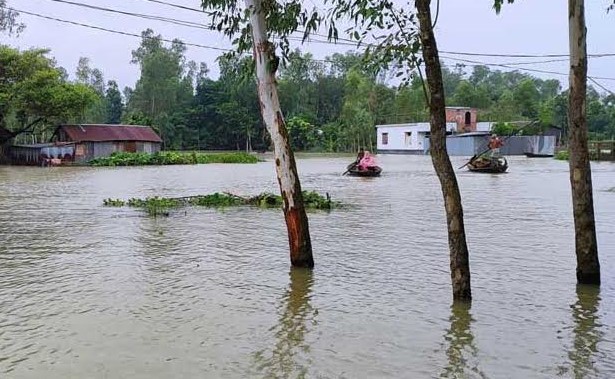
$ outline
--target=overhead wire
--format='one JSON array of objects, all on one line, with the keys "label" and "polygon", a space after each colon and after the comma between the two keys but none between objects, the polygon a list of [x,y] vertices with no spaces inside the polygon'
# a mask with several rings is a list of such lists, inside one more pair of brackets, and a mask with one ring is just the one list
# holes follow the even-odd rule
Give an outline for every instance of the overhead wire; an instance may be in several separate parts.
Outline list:
[{"label": "overhead wire", "polygon": [[[10,7],[6,8],[14,11],[32,16],[50,20],[54,21],[97,30],[106,32],[111,33],[140,38],[148,38],[138,34],[116,30],[88,24],[58,18],[44,15],[33,12],[25,11]],[[222,48],[218,47],[205,45],[182,41],[184,45],[227,52],[232,51],[231,49]],[[169,42],[175,42],[172,40],[161,38],[162,41]]]},{"label": "overhead wire", "polygon": [[[183,26],[209,30],[216,30],[213,26],[204,25],[196,22],[167,17],[146,14],[116,10],[68,0],[49,0],[49,1],[83,7],[96,10],[121,14],[180,25]],[[464,52],[455,51],[439,50],[440,53],[455,55],[466,56],[494,57],[503,58],[568,58],[570,54],[510,54],[488,53]],[[317,33],[310,33],[314,36],[323,37],[327,40],[310,39],[310,42],[338,45],[343,45],[356,47],[360,44],[351,39],[341,37],[334,41],[330,41],[327,36]],[[196,8],[188,7],[160,0],[141,0],[165,5],[195,12],[211,15],[212,13]],[[596,54],[588,54],[588,57],[596,58],[603,57],[615,57],[615,53],[598,53]],[[291,40],[303,41],[303,38],[294,37],[290,37]],[[364,46],[375,46],[371,43],[363,43]],[[304,30],[298,29],[296,33],[303,33]],[[525,64],[523,63],[513,63],[516,64]]]},{"label": "overhead wire", "polygon": [[[176,24],[183,26],[209,30],[214,28],[189,21],[181,20],[159,16],[149,15],[131,12],[127,12],[75,2],[68,0],[50,0],[50,1],[85,7],[100,11],[116,13],[136,17]],[[553,71],[536,69],[521,67],[510,67],[532,64],[548,63],[565,61],[568,59],[556,59],[543,61],[491,63],[459,58],[455,58],[441,55],[443,59],[447,59],[460,62],[486,66],[506,68],[516,70],[546,74],[564,76],[569,74]],[[72,25],[84,27],[116,34],[140,38],[144,38],[142,35],[83,23],[40,14],[33,12],[25,11],[10,7],[6,8],[32,16]],[[493,57],[523,57],[527,58],[550,57],[568,57],[568,55],[556,54],[533,55],[527,54],[489,54],[466,52],[453,52],[443,50],[439,51],[444,54]],[[227,52],[234,51],[229,49],[188,42],[183,42],[186,46],[190,46]],[[587,78],[604,80],[615,81],[615,78],[590,76]],[[589,57],[606,57],[615,56],[615,54],[590,54]],[[314,39],[307,42],[313,42],[329,44],[334,44],[333,42]],[[173,4],[157,0],[144,0],[169,5]],[[320,62],[331,63],[327,60],[311,59]],[[161,40],[167,42],[174,42],[171,40],[162,38]],[[292,37],[288,38],[292,40],[299,40],[300,38]],[[192,10],[197,10],[196,8],[182,7]],[[341,45],[350,45],[345,43],[341,43]],[[358,44],[354,43],[351,45],[355,46]]]}]

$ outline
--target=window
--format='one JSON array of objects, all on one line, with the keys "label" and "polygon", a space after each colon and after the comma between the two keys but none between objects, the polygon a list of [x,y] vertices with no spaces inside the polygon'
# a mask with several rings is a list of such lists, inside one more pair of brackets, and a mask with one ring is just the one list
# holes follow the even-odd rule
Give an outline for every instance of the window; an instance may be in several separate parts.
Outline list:
[{"label": "window", "polygon": [[382,133],[382,145],[387,145],[388,143],[388,133]]},{"label": "window", "polygon": [[466,112],[465,115],[465,125],[470,125],[471,123],[471,114],[470,112]]},{"label": "window", "polygon": [[412,132],[405,132],[405,144],[406,146],[410,146],[412,143]]}]

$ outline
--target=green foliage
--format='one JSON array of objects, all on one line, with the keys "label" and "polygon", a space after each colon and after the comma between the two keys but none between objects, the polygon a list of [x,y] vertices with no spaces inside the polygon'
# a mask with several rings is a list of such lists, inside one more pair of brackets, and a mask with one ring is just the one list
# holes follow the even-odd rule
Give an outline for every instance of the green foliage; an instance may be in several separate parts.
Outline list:
[{"label": "green foliage", "polygon": [[568,150],[561,150],[557,152],[556,153],[554,158],[558,160],[568,160],[569,158],[569,154]]},{"label": "green foliage", "polygon": [[0,46],[0,130],[5,129],[11,137],[27,132],[33,132],[39,129],[54,126],[54,124],[78,119],[85,110],[97,100],[97,95],[91,88],[83,84],[68,83],[64,77],[64,72],[56,67],[54,61],[46,56],[48,50],[31,50],[21,51],[5,46]]},{"label": "green foliage", "polygon": [[6,7],[6,0],[0,0],[0,33],[6,33],[9,35],[18,35],[22,32],[26,25],[17,21],[19,13],[13,10]]},{"label": "green foliage", "polygon": [[290,139],[291,145],[293,149],[302,150],[308,150],[312,149],[317,145],[319,136],[318,130],[311,124],[301,117],[292,117],[286,121],[286,124]]},{"label": "green foliage", "polygon": [[511,135],[515,134],[518,130],[516,127],[509,123],[503,122],[497,122],[499,123],[495,123],[492,129],[492,132],[501,136]]},{"label": "green foliage", "polygon": [[156,165],[175,165],[198,164],[221,163],[256,163],[259,161],[257,157],[253,155],[241,152],[225,153],[203,153],[193,152],[189,153],[185,152],[166,151],[162,151],[151,154],[144,153],[114,152],[110,157],[96,158],[88,163],[93,166],[133,166]]},{"label": "green foliage", "polygon": [[127,203],[124,201],[119,199],[115,199],[109,198],[103,200],[103,204],[104,206],[117,207],[122,207]]},{"label": "green foliage", "polygon": [[105,123],[112,124],[119,124],[121,121],[124,108],[120,91],[119,90],[117,82],[112,80],[107,83],[107,87],[105,97],[106,114],[106,118]]},{"label": "green foliage", "polygon": [[[144,199],[132,198],[127,201],[116,199],[105,199],[102,205],[112,207],[120,207],[127,206],[142,209],[149,215],[154,216],[162,215],[169,216],[169,210],[185,206],[198,206],[212,208],[219,208],[235,206],[250,206],[262,208],[281,208],[284,204],[281,196],[265,192],[255,196],[249,197],[243,197],[229,193],[216,193],[204,195],[174,198],[154,197],[148,197]],[[328,193],[324,196],[314,191],[303,191],[304,205],[307,210],[328,210],[343,207],[342,203],[336,201],[332,201]]]}]

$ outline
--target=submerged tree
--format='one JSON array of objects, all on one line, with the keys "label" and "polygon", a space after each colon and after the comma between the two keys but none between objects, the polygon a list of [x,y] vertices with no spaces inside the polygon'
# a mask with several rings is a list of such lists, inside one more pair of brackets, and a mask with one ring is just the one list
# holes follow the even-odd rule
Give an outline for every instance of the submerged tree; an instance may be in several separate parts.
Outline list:
[{"label": "submerged tree", "polygon": [[430,0],[415,0],[420,27],[420,37],[429,91],[429,102],[431,131],[430,142],[430,151],[434,167],[440,181],[446,210],[450,256],[450,265],[453,290],[453,299],[458,300],[471,300],[471,291],[469,261],[469,255],[466,240],[461,196],[455,174],[446,149],[446,120],[444,90],[437,45],[434,34],[430,8]]},{"label": "submerged tree", "polygon": [[600,284],[600,270],[594,213],[592,180],[588,144],[587,105],[587,53],[585,15],[584,0],[569,0],[569,40],[570,46],[569,107],[568,113],[569,127],[569,148],[570,156],[569,161],[573,203],[573,212],[575,224],[575,239],[577,262],[577,281],[581,284]]},{"label": "submerged tree", "polygon": [[[593,193],[588,141],[587,104],[587,54],[585,13],[584,0],[568,0],[570,63],[568,110],[569,159],[570,177],[572,192],[573,212],[575,228],[575,246],[577,262],[576,275],[578,284],[600,284],[600,273],[593,201]],[[504,0],[495,0],[494,7],[499,12]],[[515,0],[507,0],[509,4]]]},{"label": "submerged tree", "polygon": [[305,16],[299,1],[295,0],[281,4],[273,0],[245,0],[245,7],[241,6],[237,0],[203,0],[202,6],[212,10],[217,30],[223,30],[228,36],[233,36],[240,32],[240,36],[237,42],[239,51],[243,52],[251,46],[254,59],[262,117],[270,135],[273,144],[277,178],[284,203],[283,210],[287,227],[290,250],[291,265],[299,267],[313,267],[314,263],[307,215],[304,208],[300,182],[283,114],[280,107],[275,76],[278,69],[280,60],[276,53],[276,45],[269,40],[270,36],[277,35],[284,53],[288,54],[288,35],[297,28],[297,19]]},{"label": "submerged tree", "polygon": [[[433,31],[430,8],[430,0],[415,0],[416,12],[408,11],[413,7],[397,7],[393,0],[368,0],[359,2],[348,0],[331,0],[335,8],[330,13],[330,38],[337,39],[338,35],[336,24],[338,20],[349,19],[354,21],[355,25],[346,31],[360,44],[369,39],[374,39],[378,42],[367,47],[364,59],[381,70],[395,71],[405,85],[410,84],[418,73],[422,82],[422,74],[419,68],[424,60],[426,69],[428,88],[422,85],[430,113],[430,140],[432,163],[440,181],[444,200],[447,224],[453,297],[454,301],[471,301],[469,257],[465,234],[463,214],[460,194],[455,174],[446,149],[446,127],[444,88],[441,69],[436,42]],[[422,46],[423,60],[417,56]],[[417,14],[419,23],[415,23]]]}]

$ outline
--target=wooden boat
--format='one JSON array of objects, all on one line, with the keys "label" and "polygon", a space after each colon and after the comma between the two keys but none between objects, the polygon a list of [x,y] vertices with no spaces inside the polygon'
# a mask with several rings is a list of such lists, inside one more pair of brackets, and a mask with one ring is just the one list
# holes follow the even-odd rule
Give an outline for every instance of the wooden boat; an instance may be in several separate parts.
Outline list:
[{"label": "wooden boat", "polygon": [[368,177],[375,177],[380,176],[381,172],[382,172],[382,168],[378,166],[375,166],[366,170],[359,170],[357,165],[354,162],[347,167],[347,171],[344,173],[351,176]]},{"label": "wooden boat", "polygon": [[473,172],[486,173],[503,173],[507,171],[508,165],[507,160],[503,157],[491,157],[489,158],[482,157],[471,160],[467,165],[469,170]]},{"label": "wooden boat", "polygon": [[531,158],[543,158],[554,157],[554,155],[552,154],[540,154],[527,152],[525,153],[524,153],[526,157]]}]

